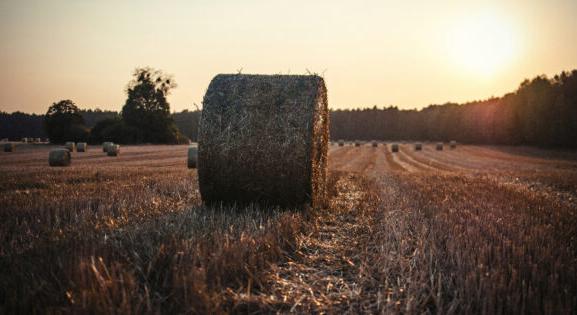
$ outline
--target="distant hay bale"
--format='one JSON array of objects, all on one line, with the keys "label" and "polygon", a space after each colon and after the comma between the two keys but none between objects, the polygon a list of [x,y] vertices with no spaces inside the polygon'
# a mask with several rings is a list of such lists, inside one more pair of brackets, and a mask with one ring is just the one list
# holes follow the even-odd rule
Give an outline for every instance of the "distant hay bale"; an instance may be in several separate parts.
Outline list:
[{"label": "distant hay bale", "polygon": [[345,146],[344,145],[344,141],[343,140],[339,140],[338,142],[338,146],[341,147]]},{"label": "distant hay bale", "polygon": [[238,75],[217,75],[211,82],[204,98],[199,131],[198,166],[199,189],[204,202],[210,204],[218,202],[246,204],[252,202],[274,205],[298,207],[309,204],[314,207],[323,205],[326,201],[328,126],[327,92],[323,78],[315,75]]},{"label": "distant hay bale", "polygon": [[58,148],[50,150],[49,155],[49,166],[69,166],[71,163],[71,156],[70,151],[66,148]]},{"label": "distant hay bale", "polygon": [[436,144],[436,150],[438,151],[442,151],[443,149],[443,143],[440,142]]},{"label": "distant hay bale", "polygon": [[87,150],[87,143],[83,142],[79,142],[77,145],[76,150],[77,148],[77,152],[86,152]]},{"label": "distant hay bale", "polygon": [[119,153],[120,155],[120,146],[117,144],[112,144],[108,146],[107,151],[107,156],[117,156]]},{"label": "distant hay bale", "polygon": [[4,146],[3,151],[6,152],[13,152],[14,148],[14,145],[11,143],[5,143]]},{"label": "distant hay bale", "polygon": [[422,149],[422,144],[420,143],[416,143],[415,146],[415,151],[421,151]]},{"label": "distant hay bale", "polygon": [[361,143],[357,141],[355,141],[354,146],[356,147],[360,147]]},{"label": "distant hay bale", "polygon": [[453,141],[450,141],[450,147],[451,149],[455,149],[457,145],[457,142],[455,140],[451,140]]},{"label": "distant hay bale", "polygon": [[399,150],[399,144],[395,143],[393,144],[391,144],[391,151],[394,152],[398,152]]},{"label": "distant hay bale", "polygon": [[196,146],[192,147],[192,146],[188,148],[188,155],[187,164],[188,168],[195,168],[197,167],[198,155],[198,149]]},{"label": "distant hay bale", "polygon": [[113,145],[113,142],[104,142],[102,145],[102,151],[105,153],[107,153],[108,149],[109,146]]},{"label": "distant hay bale", "polygon": [[75,142],[66,142],[65,144],[65,148],[69,150],[70,152],[74,152],[76,148]]},{"label": "distant hay bale", "polygon": [[374,141],[372,143],[372,147],[378,147],[378,142]]}]

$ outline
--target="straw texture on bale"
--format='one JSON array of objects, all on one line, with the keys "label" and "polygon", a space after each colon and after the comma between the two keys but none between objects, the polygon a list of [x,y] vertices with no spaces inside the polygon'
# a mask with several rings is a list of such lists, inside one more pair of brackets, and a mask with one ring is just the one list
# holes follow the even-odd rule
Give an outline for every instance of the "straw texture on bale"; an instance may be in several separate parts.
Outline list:
[{"label": "straw texture on bale", "polygon": [[83,142],[81,142],[77,144],[77,152],[86,152],[87,150],[87,143]]},{"label": "straw texture on bale", "polygon": [[71,156],[70,151],[66,148],[56,148],[58,149],[54,149],[50,150],[49,155],[49,166],[69,166],[71,163]]},{"label": "straw texture on bale", "polygon": [[197,167],[198,153],[198,148],[196,147],[189,147],[188,152],[188,157],[187,164],[188,168],[195,168]]},{"label": "straw texture on bale", "polygon": [[441,151],[443,150],[443,143],[437,143],[436,146],[436,150]]},{"label": "straw texture on bale", "polygon": [[76,148],[76,146],[74,142],[66,142],[65,144],[65,148],[69,150],[70,152],[74,152]]},{"label": "straw texture on bale", "polygon": [[422,144],[420,143],[416,143],[415,146],[415,151],[421,151],[422,149]]},{"label": "straw texture on bale", "polygon": [[396,144],[392,144],[391,147],[391,151],[394,152],[398,152],[399,150],[399,145],[395,143]]},{"label": "straw texture on bale", "polygon": [[113,145],[113,142],[104,142],[102,145],[102,150],[105,154],[108,150],[109,146]]},{"label": "straw texture on bale", "polygon": [[457,145],[456,141],[452,140],[454,141],[450,141],[450,147],[451,149],[455,149]]},{"label": "straw texture on bale", "polygon": [[4,146],[3,151],[6,152],[13,152],[14,148],[14,145],[11,143],[5,143]]},{"label": "straw texture on bale", "polygon": [[308,205],[315,207],[324,205],[326,199],[328,128],[327,92],[323,78],[315,75],[217,75],[211,82],[204,98],[199,131],[198,164],[199,189],[204,202],[210,204],[221,202],[242,204],[253,203],[298,207]]},{"label": "straw texture on bale", "polygon": [[120,152],[120,146],[117,144],[112,144],[108,146],[107,151],[107,156],[117,156]]}]

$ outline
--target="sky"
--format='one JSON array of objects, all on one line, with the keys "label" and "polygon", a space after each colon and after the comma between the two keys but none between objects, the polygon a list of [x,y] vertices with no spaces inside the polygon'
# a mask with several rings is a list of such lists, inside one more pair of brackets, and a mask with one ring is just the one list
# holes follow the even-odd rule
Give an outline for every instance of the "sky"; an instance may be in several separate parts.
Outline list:
[{"label": "sky", "polygon": [[325,76],[330,107],[334,109],[375,106],[397,106],[402,109],[421,108],[428,105],[484,99],[514,91],[523,79],[542,74],[551,75],[577,68],[577,0],[531,1],[454,1],[450,0],[420,1],[357,0],[353,1],[259,0],[228,1],[208,0],[169,1],[0,0],[0,111],[45,113],[51,103],[70,98],[82,109],[121,110],[126,98],[126,87],[136,67],[151,66],[173,76],[178,85],[168,98],[173,112],[199,107],[210,80],[218,73],[302,74],[315,73]]}]

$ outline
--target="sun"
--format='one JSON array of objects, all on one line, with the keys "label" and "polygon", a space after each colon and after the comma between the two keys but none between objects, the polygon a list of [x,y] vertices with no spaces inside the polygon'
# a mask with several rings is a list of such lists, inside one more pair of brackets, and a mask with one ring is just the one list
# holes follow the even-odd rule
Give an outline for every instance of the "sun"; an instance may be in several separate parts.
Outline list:
[{"label": "sun", "polygon": [[449,35],[448,42],[449,55],[452,62],[456,64],[459,68],[477,76],[489,77],[493,76],[506,67],[512,62],[518,51],[517,37],[511,24],[505,19],[495,14],[486,13],[473,16],[469,16],[455,25]]}]

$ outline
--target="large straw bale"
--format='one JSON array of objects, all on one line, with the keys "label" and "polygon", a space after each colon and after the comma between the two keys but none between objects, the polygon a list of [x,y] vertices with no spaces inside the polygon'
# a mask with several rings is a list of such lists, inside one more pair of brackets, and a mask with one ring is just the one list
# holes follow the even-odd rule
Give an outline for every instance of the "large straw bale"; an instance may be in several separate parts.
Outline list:
[{"label": "large straw bale", "polygon": [[49,166],[69,166],[71,163],[71,156],[70,151],[66,148],[58,148],[50,150],[49,155]]},{"label": "large straw bale", "polygon": [[86,152],[88,148],[88,146],[86,142],[79,142],[77,145],[77,152]]},{"label": "large straw bale", "polygon": [[102,147],[102,151],[105,153],[107,153],[109,146],[113,145],[115,143],[111,142],[103,142]]},{"label": "large straw bale", "polygon": [[120,145],[116,144],[112,144],[108,146],[107,151],[107,156],[117,156],[119,153],[120,155]]},{"label": "large straw bale", "polygon": [[14,148],[14,147],[13,143],[5,143],[3,149],[4,152],[13,152]]},{"label": "large straw bale", "polygon": [[192,146],[188,148],[188,155],[187,164],[188,168],[197,168],[198,154],[198,147],[194,146]]},{"label": "large straw bale", "polygon": [[238,75],[217,75],[211,82],[204,98],[199,134],[198,171],[200,193],[204,202],[211,204],[217,202],[246,204],[254,202],[282,206],[303,206],[308,204],[314,207],[323,205],[326,199],[328,128],[327,92],[323,78],[315,75]]},{"label": "large straw bale", "polygon": [[391,151],[394,152],[398,152],[399,150],[399,144],[395,143],[391,144]]},{"label": "large straw bale", "polygon": [[66,142],[65,144],[65,148],[69,150],[70,152],[74,152],[76,148],[76,146],[75,142]]},{"label": "large straw bale", "polygon": [[437,151],[441,151],[443,150],[443,146],[444,146],[442,142],[440,142],[436,144],[436,149]]}]

